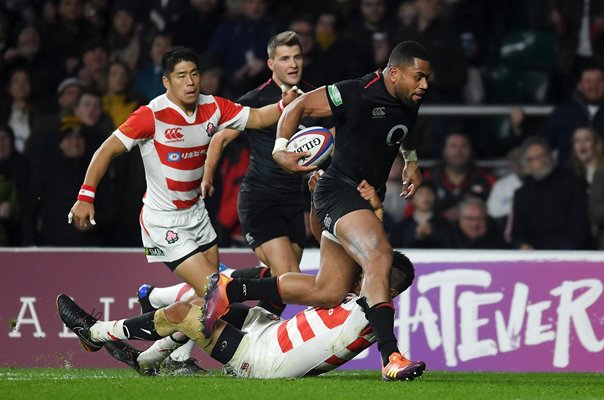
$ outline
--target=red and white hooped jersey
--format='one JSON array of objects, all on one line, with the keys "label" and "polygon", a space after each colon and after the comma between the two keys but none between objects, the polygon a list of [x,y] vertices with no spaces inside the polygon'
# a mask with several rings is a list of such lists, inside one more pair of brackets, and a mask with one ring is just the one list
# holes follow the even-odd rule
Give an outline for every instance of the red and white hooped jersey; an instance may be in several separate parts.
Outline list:
[{"label": "red and white hooped jersey", "polygon": [[200,184],[202,180],[206,155],[212,135],[222,129],[227,128],[244,130],[249,116],[249,108],[219,97],[200,95],[196,111],[192,116],[188,116],[164,94],[152,100],[149,104],[138,109],[113,133],[130,151],[134,145],[139,145],[145,169],[147,188],[143,201],[150,208],[163,211],[187,208],[196,203],[200,196]]},{"label": "red and white hooped jersey", "polygon": [[310,308],[296,314],[293,318],[284,321],[273,315],[258,307],[252,308],[242,329],[249,335],[249,347],[230,363],[233,372],[241,376],[261,378],[297,377],[320,374],[336,368],[355,357],[361,352],[375,342],[375,337],[360,305],[356,302],[358,296],[350,296],[344,303],[332,309]]}]

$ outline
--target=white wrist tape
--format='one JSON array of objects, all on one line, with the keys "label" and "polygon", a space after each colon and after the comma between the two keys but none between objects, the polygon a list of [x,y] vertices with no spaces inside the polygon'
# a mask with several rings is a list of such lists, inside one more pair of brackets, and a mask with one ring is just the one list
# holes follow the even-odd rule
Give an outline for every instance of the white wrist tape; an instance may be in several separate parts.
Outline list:
[{"label": "white wrist tape", "polygon": [[416,162],[418,161],[417,154],[416,150],[403,150],[402,153],[403,158],[405,161],[406,162]]},{"label": "white wrist tape", "polygon": [[276,152],[282,151],[285,151],[287,147],[288,141],[288,139],[279,137],[275,141],[274,147],[272,153],[273,156]]}]

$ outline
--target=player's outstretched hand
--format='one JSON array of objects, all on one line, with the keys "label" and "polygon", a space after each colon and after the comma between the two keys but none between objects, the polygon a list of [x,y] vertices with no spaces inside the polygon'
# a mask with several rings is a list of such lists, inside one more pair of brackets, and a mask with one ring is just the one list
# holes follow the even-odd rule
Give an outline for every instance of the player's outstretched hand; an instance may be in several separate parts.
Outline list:
[{"label": "player's outstretched hand", "polygon": [[213,196],[215,189],[212,182],[204,180],[202,180],[201,187],[201,197],[202,199]]},{"label": "player's outstretched hand", "polygon": [[316,170],[317,166],[307,166],[299,165],[298,162],[300,160],[311,156],[311,152],[291,152],[284,150],[274,152],[273,157],[277,164],[284,170],[289,173],[307,173]]},{"label": "player's outstretched hand", "polygon": [[85,231],[90,229],[97,224],[94,219],[95,215],[95,211],[93,203],[78,200],[73,206],[70,211],[68,215],[68,223],[74,225],[77,229],[81,231]]},{"label": "player's outstretched hand", "polygon": [[421,172],[417,164],[414,160],[413,162],[406,162],[402,174],[403,185],[401,195],[399,196],[408,199],[416,192],[417,188],[421,185],[423,181]]},{"label": "player's outstretched hand", "polygon": [[305,93],[296,86],[293,86],[288,90],[287,91],[285,85],[281,85],[282,95],[283,105],[286,106],[296,99],[298,97],[303,94]]}]

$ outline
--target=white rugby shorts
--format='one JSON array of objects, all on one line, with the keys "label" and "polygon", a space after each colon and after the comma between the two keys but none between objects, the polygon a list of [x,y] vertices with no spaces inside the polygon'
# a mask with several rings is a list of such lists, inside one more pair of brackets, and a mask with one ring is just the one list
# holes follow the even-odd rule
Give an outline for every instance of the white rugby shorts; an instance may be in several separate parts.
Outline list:
[{"label": "white rugby shorts", "polygon": [[190,208],[170,211],[159,211],[151,209],[144,205],[140,215],[141,235],[148,262],[170,262],[178,260],[197,249],[215,240],[217,236],[210,220],[208,213],[202,199]]}]

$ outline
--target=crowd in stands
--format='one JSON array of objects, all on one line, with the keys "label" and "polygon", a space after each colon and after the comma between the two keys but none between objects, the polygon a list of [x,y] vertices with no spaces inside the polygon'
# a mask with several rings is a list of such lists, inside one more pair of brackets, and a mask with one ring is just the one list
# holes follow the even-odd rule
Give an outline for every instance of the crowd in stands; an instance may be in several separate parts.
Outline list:
[{"label": "crowd in stands", "polygon": [[[415,248],[604,250],[604,2],[591,0],[324,0],[6,0],[0,7],[0,246],[141,246],[138,216],[145,190],[144,172],[138,148],[115,160],[98,189],[95,200],[97,229],[81,233],[66,222],[93,152],[134,110],[165,91],[161,81],[160,59],[172,46],[185,45],[199,53],[203,93],[235,99],[266,81],[271,76],[266,64],[268,38],[289,28],[297,33],[303,45],[304,80],[318,86],[360,76],[385,66],[392,46],[402,40],[418,40],[431,55],[430,91],[423,105],[461,105],[502,104],[514,106],[509,116],[486,118],[420,115],[419,161],[433,161],[422,166],[425,183],[410,201],[400,199],[402,159],[394,163],[384,204],[386,228],[394,247]],[[238,188],[250,158],[243,138],[227,148],[215,184],[218,192],[206,201],[222,246],[242,246],[236,208]],[[554,105],[548,117],[525,115],[522,104]],[[507,159],[504,171],[482,167],[476,160]]]}]

